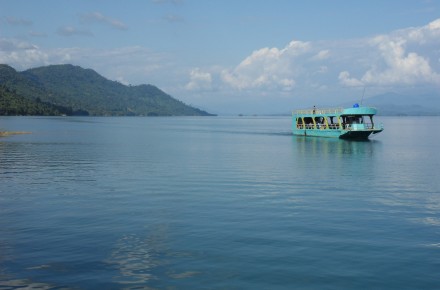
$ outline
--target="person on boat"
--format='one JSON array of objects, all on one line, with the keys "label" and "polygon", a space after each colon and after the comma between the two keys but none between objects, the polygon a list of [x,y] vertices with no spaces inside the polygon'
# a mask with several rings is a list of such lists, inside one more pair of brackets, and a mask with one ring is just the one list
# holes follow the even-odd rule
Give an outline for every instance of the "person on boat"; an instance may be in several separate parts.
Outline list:
[{"label": "person on boat", "polygon": [[316,106],[313,106],[313,114],[317,113],[316,112]]}]

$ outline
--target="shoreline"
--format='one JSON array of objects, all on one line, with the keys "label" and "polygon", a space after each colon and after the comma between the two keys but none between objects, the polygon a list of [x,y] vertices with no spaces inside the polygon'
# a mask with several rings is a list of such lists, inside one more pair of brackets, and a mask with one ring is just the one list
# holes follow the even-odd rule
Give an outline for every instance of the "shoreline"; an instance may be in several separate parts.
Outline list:
[{"label": "shoreline", "polygon": [[5,137],[15,135],[27,134],[31,134],[31,132],[26,132],[20,131],[16,132],[10,131],[0,131],[0,137]]}]

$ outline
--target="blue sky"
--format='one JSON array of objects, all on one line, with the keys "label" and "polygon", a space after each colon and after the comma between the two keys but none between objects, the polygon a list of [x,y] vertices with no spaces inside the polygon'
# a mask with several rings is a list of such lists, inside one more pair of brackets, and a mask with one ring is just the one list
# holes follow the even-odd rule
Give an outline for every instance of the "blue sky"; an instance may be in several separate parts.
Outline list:
[{"label": "blue sky", "polygon": [[388,92],[407,94],[436,93],[440,88],[440,0],[372,0],[368,1],[328,0],[295,1],[291,0],[137,0],[112,1],[108,0],[0,0],[0,63],[6,63],[21,71],[29,68],[52,64],[70,63],[93,69],[107,78],[134,85],[146,83],[153,84],[178,99],[210,112],[222,114],[284,113],[299,107],[336,105],[358,99],[366,87],[366,97]]}]

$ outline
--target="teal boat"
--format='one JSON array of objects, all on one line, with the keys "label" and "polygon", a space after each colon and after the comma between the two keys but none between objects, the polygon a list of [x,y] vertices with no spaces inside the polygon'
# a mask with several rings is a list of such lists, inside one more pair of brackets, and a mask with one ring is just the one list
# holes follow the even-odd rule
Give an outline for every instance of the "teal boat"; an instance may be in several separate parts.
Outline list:
[{"label": "teal boat", "polygon": [[357,103],[351,108],[345,108],[317,109],[317,108],[302,110],[297,110],[292,113],[292,130],[294,135],[341,138],[342,139],[366,140],[372,134],[376,134],[383,131],[383,125],[374,123],[373,118],[377,111],[374,107],[360,107]]}]

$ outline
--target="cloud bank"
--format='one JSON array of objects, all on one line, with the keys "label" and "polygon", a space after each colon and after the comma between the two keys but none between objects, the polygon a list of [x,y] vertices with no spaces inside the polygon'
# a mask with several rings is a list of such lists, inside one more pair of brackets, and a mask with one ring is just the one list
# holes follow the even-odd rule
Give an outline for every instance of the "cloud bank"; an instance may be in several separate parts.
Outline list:
[{"label": "cloud bank", "polygon": [[235,67],[223,69],[220,73],[214,70],[197,68],[198,74],[190,73],[190,80],[186,88],[190,90],[207,89],[207,83],[205,79],[199,77],[200,74],[211,75],[211,80],[218,79],[219,83],[210,83],[211,87],[226,87],[240,91],[246,90],[275,91],[293,91],[300,86],[319,87],[327,87],[335,84],[345,87],[360,87],[367,86],[383,87],[394,86],[427,85],[438,86],[440,82],[439,66],[440,58],[440,18],[422,27],[408,28],[392,32],[386,35],[378,35],[370,38],[351,40],[340,42],[306,42],[294,40],[282,48],[262,48],[253,52]]},{"label": "cloud bank", "polygon": [[440,18],[425,26],[417,28],[411,28],[397,31],[388,35],[380,35],[368,40],[366,44],[375,54],[374,61],[366,70],[360,78],[351,78],[348,70],[344,71],[339,74],[339,79],[341,83],[348,86],[371,85],[404,85],[427,84],[440,84],[440,75],[438,71],[439,63],[439,51],[436,47],[440,46]]},{"label": "cloud bank", "polygon": [[[153,83],[176,97],[189,96],[184,101],[198,103],[202,98],[212,100],[220,97],[225,100],[237,100],[241,98],[269,98],[273,100],[280,98],[295,98],[311,96],[351,95],[365,87],[378,92],[412,87],[425,88],[438,91],[440,84],[440,18],[420,27],[412,27],[366,38],[337,41],[316,41],[310,42],[294,39],[282,47],[264,47],[255,50],[236,64],[226,66],[220,63],[205,67],[201,66],[193,67],[182,58],[178,58],[170,53],[162,53],[153,51],[146,47],[136,46],[97,49],[80,47],[45,48],[34,44],[30,41],[11,38],[0,38],[0,63],[6,63],[20,70],[43,65],[66,63],[71,63],[94,69],[106,77],[128,84]],[[100,13],[90,13],[80,16],[83,23],[99,23],[113,29],[124,30],[127,26]],[[90,30],[66,26],[56,31],[59,36],[89,37],[93,35]],[[11,25],[28,25],[28,20],[10,19]]]}]

